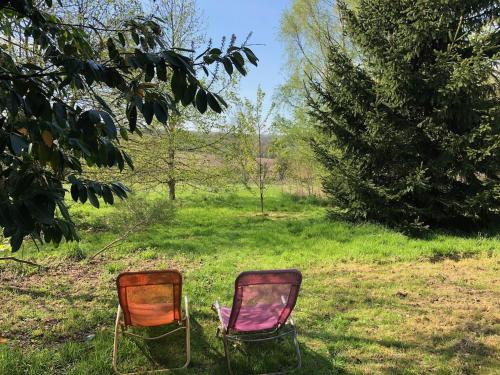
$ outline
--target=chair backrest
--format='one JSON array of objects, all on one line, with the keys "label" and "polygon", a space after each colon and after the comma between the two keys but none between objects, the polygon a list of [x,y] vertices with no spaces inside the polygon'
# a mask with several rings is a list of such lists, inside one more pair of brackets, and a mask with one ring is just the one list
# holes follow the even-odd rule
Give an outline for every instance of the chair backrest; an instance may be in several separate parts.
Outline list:
[{"label": "chair backrest", "polygon": [[175,270],[167,270],[163,271],[126,272],[119,275],[116,281],[118,290],[119,302],[123,311],[125,324],[131,326],[139,326],[144,327],[161,325],[170,323],[181,320],[181,300],[182,278],[181,274]]},{"label": "chair backrest", "polygon": [[[227,329],[239,331],[246,331],[267,330],[274,329],[285,323],[294,308],[297,298],[302,279],[301,273],[297,270],[293,269],[287,270],[250,271],[241,273],[237,278],[235,282],[235,292]],[[253,324],[244,324],[243,321],[253,320],[257,323]]]}]

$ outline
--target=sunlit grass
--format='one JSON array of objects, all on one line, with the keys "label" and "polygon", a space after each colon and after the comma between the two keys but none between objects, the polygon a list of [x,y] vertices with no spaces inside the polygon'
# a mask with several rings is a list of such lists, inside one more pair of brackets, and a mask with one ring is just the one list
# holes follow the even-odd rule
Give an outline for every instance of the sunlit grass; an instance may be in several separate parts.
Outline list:
[{"label": "sunlit grass", "polygon": [[[500,343],[498,300],[500,296],[498,285],[500,238],[492,235],[463,236],[435,231],[422,238],[412,238],[375,224],[355,224],[325,220],[325,204],[319,199],[300,199],[284,194],[274,187],[268,191],[265,216],[260,215],[256,192],[239,189],[219,194],[192,192],[182,194],[176,204],[175,219],[158,217],[150,228],[132,234],[118,246],[109,249],[91,262],[89,257],[119,236],[124,224],[119,222],[125,205],[96,210],[87,205],[74,205],[71,210],[80,229],[81,243],[62,244],[59,248],[44,246],[38,251],[31,245],[25,246],[24,255],[51,267],[48,271],[39,271],[20,265],[0,264],[1,335],[9,341],[0,345],[0,374],[111,374],[112,325],[116,306],[115,279],[118,273],[129,269],[178,268],[184,275],[184,291],[191,298],[193,325],[193,362],[189,374],[226,374],[221,342],[215,336],[217,320],[210,307],[216,297],[230,305],[235,277],[243,270],[296,267],[304,273],[304,282],[296,310],[296,318],[303,357],[302,374],[367,373],[492,373],[498,364],[498,347]],[[292,364],[292,348],[285,345],[285,350],[272,346],[236,348],[235,366],[244,371],[271,371]],[[125,369],[153,367],[133,342],[127,342],[121,351]],[[165,353],[163,360],[182,363],[182,351]],[[165,197],[165,191],[156,191],[145,196],[149,200]],[[254,362],[248,362],[242,350],[253,355]]]}]

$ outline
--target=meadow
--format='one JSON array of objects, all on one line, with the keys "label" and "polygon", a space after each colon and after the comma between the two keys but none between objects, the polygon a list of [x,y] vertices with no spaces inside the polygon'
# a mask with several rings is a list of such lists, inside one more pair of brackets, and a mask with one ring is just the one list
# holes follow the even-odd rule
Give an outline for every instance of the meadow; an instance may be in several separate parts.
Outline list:
[{"label": "meadow", "polygon": [[[119,273],[128,270],[175,268],[182,272],[184,279],[183,293],[189,295],[192,325],[192,362],[185,374],[227,374],[221,339],[215,336],[218,320],[210,305],[218,298],[225,305],[231,305],[234,279],[243,270],[279,268],[298,268],[303,273],[303,284],[294,314],[303,361],[299,374],[495,374],[500,367],[500,236],[495,232],[470,235],[433,231],[420,238],[413,238],[375,224],[356,224],[327,220],[325,203],[319,198],[302,198],[283,193],[278,186],[267,190],[266,215],[259,215],[257,192],[238,189],[217,193],[183,192],[175,204],[175,215],[168,214],[168,209],[155,212],[153,221],[96,257],[90,257],[118,237],[141,216],[125,216],[125,203],[93,209],[88,203],[71,207],[82,237],[81,243],[63,243],[57,248],[47,244],[37,249],[27,242],[17,256],[32,260],[47,267],[43,268],[3,261],[0,268],[0,374],[110,374],[114,319],[117,303],[115,280]],[[146,346],[128,339],[120,349],[121,370],[146,369],[183,363],[182,336],[167,339],[160,345]],[[237,373],[269,372],[293,366],[293,347],[285,341],[284,347],[271,344],[244,345],[232,348]],[[134,205],[154,206],[166,198],[164,190],[141,194],[132,201]]]}]

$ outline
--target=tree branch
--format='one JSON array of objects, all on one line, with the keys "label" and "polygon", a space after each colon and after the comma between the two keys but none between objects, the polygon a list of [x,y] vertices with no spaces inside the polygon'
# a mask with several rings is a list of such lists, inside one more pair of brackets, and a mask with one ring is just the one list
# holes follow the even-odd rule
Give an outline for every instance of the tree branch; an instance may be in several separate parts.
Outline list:
[{"label": "tree branch", "polygon": [[0,261],[4,260],[5,261],[9,261],[9,260],[34,266],[41,268],[48,269],[48,267],[37,263],[25,260],[20,259],[15,257],[10,256],[8,257],[0,257]]}]

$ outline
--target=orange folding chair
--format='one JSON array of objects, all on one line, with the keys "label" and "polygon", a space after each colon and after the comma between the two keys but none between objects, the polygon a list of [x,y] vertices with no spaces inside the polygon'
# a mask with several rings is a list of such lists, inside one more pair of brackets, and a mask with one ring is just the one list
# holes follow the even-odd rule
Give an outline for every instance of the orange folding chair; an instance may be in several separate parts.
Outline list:
[{"label": "orange folding chair", "polygon": [[[132,337],[148,340],[158,340],[182,329],[186,330],[186,361],[183,366],[173,369],[162,369],[129,373],[126,375],[164,372],[188,367],[190,360],[190,325],[187,295],[185,299],[185,318],[181,317],[181,301],[182,275],[176,270],[160,271],[128,272],[120,274],[116,280],[119,298],[119,302],[115,326],[112,368],[117,374],[121,374],[118,370],[117,364],[118,350],[118,341],[120,333]],[[154,337],[145,337],[127,331],[128,327],[152,327],[172,324],[177,323],[179,327],[162,335]]]}]

